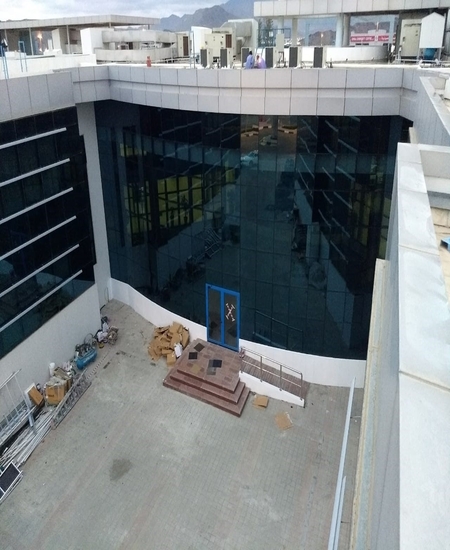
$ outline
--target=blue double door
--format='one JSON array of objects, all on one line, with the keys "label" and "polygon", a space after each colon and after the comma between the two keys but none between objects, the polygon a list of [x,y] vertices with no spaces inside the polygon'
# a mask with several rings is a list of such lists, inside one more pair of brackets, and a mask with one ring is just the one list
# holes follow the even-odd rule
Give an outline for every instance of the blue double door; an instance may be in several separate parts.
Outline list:
[{"label": "blue double door", "polygon": [[222,288],[206,284],[206,305],[207,337],[208,341],[239,351],[240,314],[239,309],[240,306],[239,293]]}]

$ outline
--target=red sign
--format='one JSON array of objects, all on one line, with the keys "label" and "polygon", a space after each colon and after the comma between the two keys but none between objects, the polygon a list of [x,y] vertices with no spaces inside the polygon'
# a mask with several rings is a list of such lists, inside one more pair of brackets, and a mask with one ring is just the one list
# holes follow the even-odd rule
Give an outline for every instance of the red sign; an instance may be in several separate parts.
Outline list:
[{"label": "red sign", "polygon": [[374,42],[375,40],[375,35],[351,35],[350,41],[353,42]]},{"label": "red sign", "polygon": [[377,34],[379,35],[371,34],[361,34],[355,35],[357,34],[352,34],[350,38],[350,42],[353,43],[357,43],[380,42],[389,42],[389,34]]}]

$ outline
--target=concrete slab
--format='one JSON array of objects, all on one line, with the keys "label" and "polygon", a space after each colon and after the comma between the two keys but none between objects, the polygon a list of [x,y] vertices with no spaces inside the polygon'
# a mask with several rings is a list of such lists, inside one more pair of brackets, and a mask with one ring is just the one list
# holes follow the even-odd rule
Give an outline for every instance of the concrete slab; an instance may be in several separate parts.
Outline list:
[{"label": "concrete slab", "polygon": [[[117,343],[99,350],[98,361],[89,367],[92,384],[71,412],[34,452],[24,467],[24,479],[1,506],[0,533],[2,550],[35,549],[159,549],[231,550],[276,549],[324,549],[327,545],[349,390],[310,385],[306,409],[271,399],[265,410],[246,406],[241,417],[237,418],[201,402],[163,387],[162,382],[168,371],[162,360],[155,364],[146,351],[152,336],[152,326],[127,306],[112,300],[102,311],[120,331]],[[362,391],[356,390],[346,466],[347,488],[343,515],[341,548],[348,548],[348,536],[357,452]],[[281,433],[276,424],[274,416],[288,411],[293,427]]]}]

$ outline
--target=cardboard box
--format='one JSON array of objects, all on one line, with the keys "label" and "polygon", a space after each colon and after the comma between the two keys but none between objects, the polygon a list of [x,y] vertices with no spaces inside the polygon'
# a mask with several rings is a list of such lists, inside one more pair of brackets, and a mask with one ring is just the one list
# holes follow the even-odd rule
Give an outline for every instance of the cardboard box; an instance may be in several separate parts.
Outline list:
[{"label": "cardboard box", "polygon": [[257,408],[266,408],[268,405],[268,397],[266,396],[260,395],[256,395],[256,396],[253,401],[253,406],[255,406]]},{"label": "cardboard box", "polygon": [[153,339],[148,348],[148,352],[153,361],[158,361],[161,357],[165,357],[169,366],[171,366],[176,362],[177,356],[174,352],[175,348],[176,347],[181,345],[183,350],[186,347],[189,341],[189,331],[177,322],[173,322],[172,325],[164,327],[158,327],[154,329]]},{"label": "cardboard box", "polygon": [[154,333],[157,334],[163,334],[169,330],[170,326],[167,326],[163,327],[158,327],[154,329]]},{"label": "cardboard box", "polygon": [[45,396],[46,400],[49,405],[57,405],[61,402],[64,397],[66,393],[66,384],[63,380],[63,383],[45,387]]},{"label": "cardboard box", "polygon": [[173,335],[181,332],[183,328],[181,324],[174,321],[169,330],[169,332]]},{"label": "cardboard box", "polygon": [[275,416],[275,420],[277,425],[280,430],[286,430],[292,427],[292,422],[290,417],[288,413],[284,412],[285,413],[280,413]]},{"label": "cardboard box", "polygon": [[66,393],[69,390],[72,385],[72,376],[61,368],[59,367],[57,368],[56,368],[53,375],[65,382]]},{"label": "cardboard box", "polygon": [[182,342],[182,336],[180,333],[176,333],[175,335],[174,333],[171,339],[171,347],[174,348],[176,344],[178,344]]},{"label": "cardboard box", "polygon": [[174,365],[176,363],[176,359],[177,359],[174,351],[172,351],[169,355],[165,356],[167,357],[167,365],[170,366]]},{"label": "cardboard box", "polygon": [[29,389],[28,394],[32,403],[37,406],[41,406],[44,402],[44,396],[37,390],[36,386],[33,386],[33,387]]},{"label": "cardboard box", "polygon": [[189,332],[187,329],[183,328],[181,335],[182,335],[182,339],[181,343],[184,350],[187,346],[189,341]]}]

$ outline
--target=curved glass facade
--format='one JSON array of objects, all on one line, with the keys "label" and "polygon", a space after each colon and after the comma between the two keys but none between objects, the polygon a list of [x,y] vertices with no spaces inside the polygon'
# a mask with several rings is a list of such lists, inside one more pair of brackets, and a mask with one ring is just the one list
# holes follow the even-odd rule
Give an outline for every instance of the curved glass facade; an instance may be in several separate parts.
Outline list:
[{"label": "curved glass facade", "polygon": [[357,358],[366,357],[375,263],[376,257],[384,257],[397,141],[405,139],[409,122],[399,117],[315,117],[252,116],[168,110],[107,101],[95,105],[112,277],[127,283],[167,309],[206,325],[205,284],[214,285],[240,294],[240,337],[295,351],[332,357]]}]

